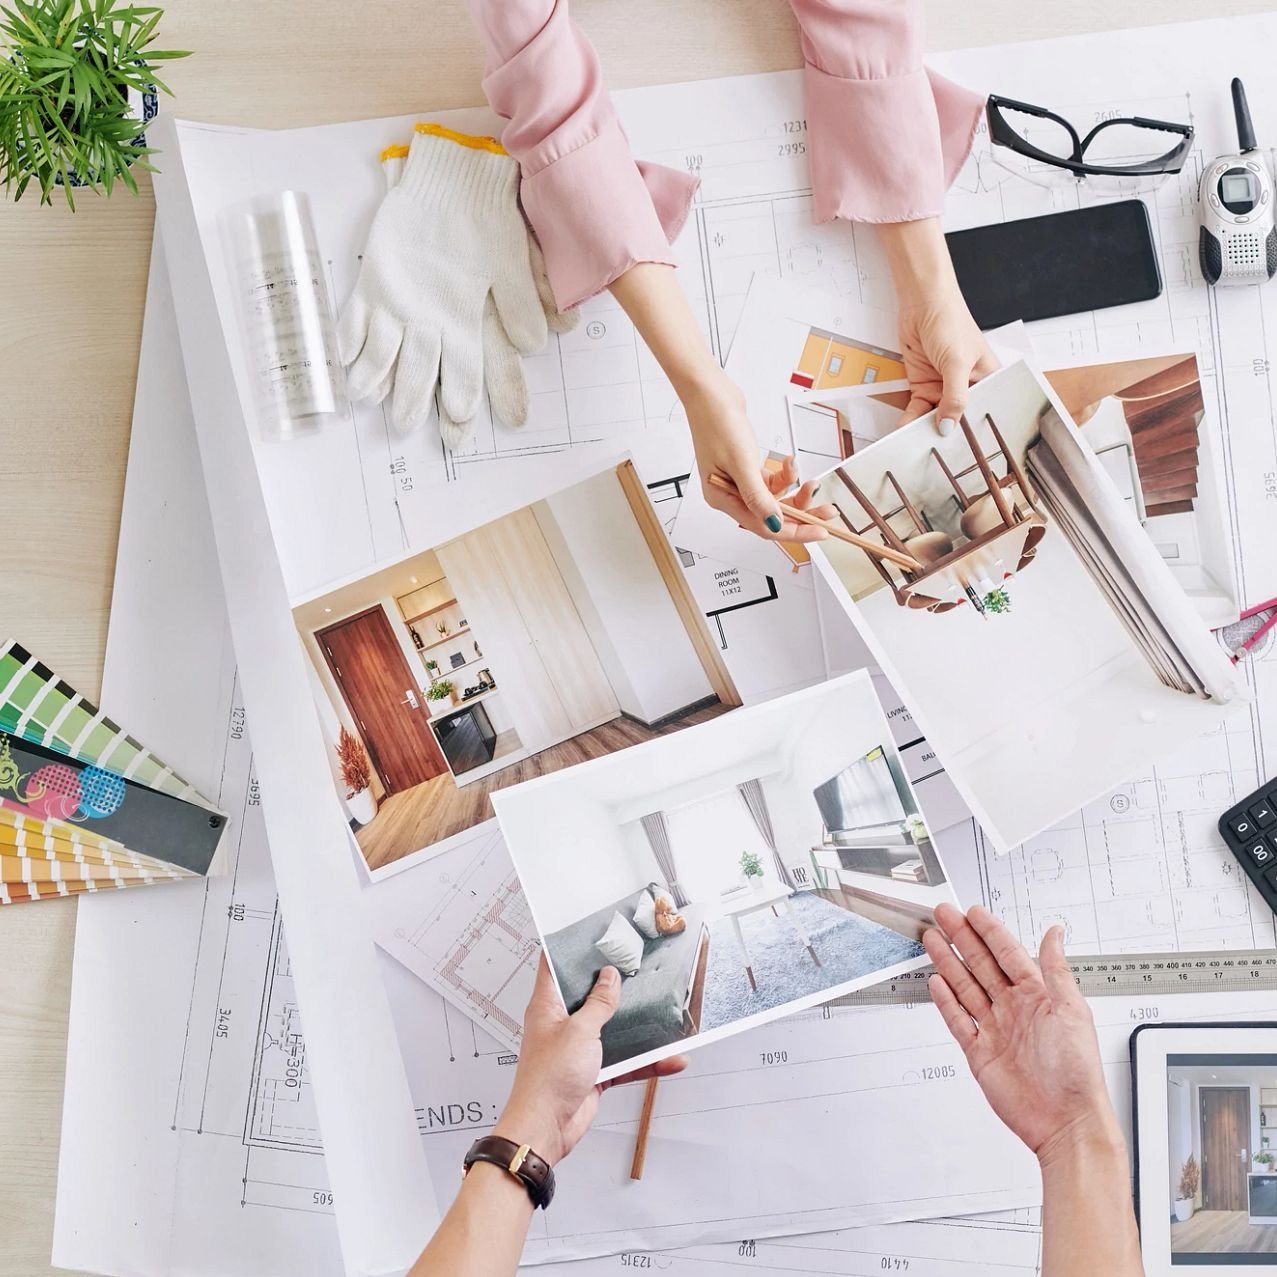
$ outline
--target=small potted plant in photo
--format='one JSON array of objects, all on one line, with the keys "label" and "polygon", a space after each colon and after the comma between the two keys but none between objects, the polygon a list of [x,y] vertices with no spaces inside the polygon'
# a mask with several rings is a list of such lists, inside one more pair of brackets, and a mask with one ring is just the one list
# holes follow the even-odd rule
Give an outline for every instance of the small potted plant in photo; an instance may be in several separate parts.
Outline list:
[{"label": "small potted plant in photo", "polygon": [[991,589],[984,595],[983,600],[984,609],[986,613],[1003,614],[1011,612],[1011,600],[1005,588],[996,587]]},{"label": "small potted plant in photo", "polygon": [[437,714],[443,711],[445,702],[457,703],[457,696],[455,686],[451,680],[443,679],[432,683],[426,693],[427,700],[431,703],[432,712]]},{"label": "small potted plant in photo", "polygon": [[54,187],[62,186],[68,204],[74,212],[73,188],[86,186],[109,196],[118,181],[137,194],[135,170],[152,171],[143,130],[157,112],[157,94],[171,92],[155,72],[157,62],[188,56],[187,52],[151,49],[163,11],[155,6],[134,6],[127,0],[14,0],[0,9],[0,170],[6,187],[19,200],[32,181],[39,187],[41,203],[51,203]]},{"label": "small potted plant in photo", "polygon": [[443,621],[439,621],[435,623],[435,628],[441,639],[447,637],[450,632],[447,623]]},{"label": "small potted plant in photo", "polygon": [[740,866],[748,885],[760,890],[764,884],[764,873],[760,857],[754,852],[744,851],[740,859]]},{"label": "small potted plant in photo", "polygon": [[1174,1203],[1174,1212],[1177,1222],[1186,1222],[1194,1213],[1196,1196],[1199,1184],[1199,1168],[1194,1156],[1191,1153],[1183,1164]]},{"label": "small potted plant in photo", "polygon": [[908,815],[904,823],[906,831],[914,844],[929,840],[929,832],[923,817],[918,812]]},{"label": "small potted plant in photo", "polygon": [[362,743],[342,725],[340,732],[337,750],[342,778],[347,790],[346,801],[348,811],[353,821],[360,826],[368,824],[376,815],[377,805],[371,789],[372,774],[370,764]]}]

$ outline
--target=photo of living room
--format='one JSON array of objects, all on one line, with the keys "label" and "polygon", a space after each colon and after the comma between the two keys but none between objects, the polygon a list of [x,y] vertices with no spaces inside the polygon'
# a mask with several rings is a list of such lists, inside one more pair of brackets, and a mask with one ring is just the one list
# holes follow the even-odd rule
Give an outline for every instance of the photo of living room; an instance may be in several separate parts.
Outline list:
[{"label": "photo of living room", "polygon": [[367,864],[374,871],[491,819],[490,794],[498,789],[709,720],[740,704],[739,695],[631,461],[624,461],[513,512],[297,605],[293,614],[309,662],[321,723],[330,744],[334,776]]},{"label": "photo of living room", "polygon": [[973,386],[959,428],[943,436],[929,417],[891,432],[839,463],[819,480],[815,500],[836,506],[847,537],[814,545],[811,554],[995,845],[1004,851],[1064,817],[1180,742],[1214,727],[1243,684],[1104,465],[1034,371],[1019,361]]},{"label": "photo of living room", "polygon": [[605,1077],[796,1010],[926,963],[920,940],[937,903],[952,898],[942,865],[903,769],[869,674],[863,671],[746,709],[718,721],[494,795],[499,821],[564,1002],[572,1010],[582,1003],[603,964],[615,965],[623,975],[620,1008],[603,1031]]},{"label": "photo of living room", "polygon": [[1170,1221],[1172,1263],[1176,1256],[1194,1256],[1178,1262],[1202,1264],[1214,1255],[1221,1264],[1263,1263],[1257,1259],[1242,1260],[1238,1256],[1277,1256],[1277,1055],[1168,1056],[1167,1095],[1170,1181],[1165,1209]]}]

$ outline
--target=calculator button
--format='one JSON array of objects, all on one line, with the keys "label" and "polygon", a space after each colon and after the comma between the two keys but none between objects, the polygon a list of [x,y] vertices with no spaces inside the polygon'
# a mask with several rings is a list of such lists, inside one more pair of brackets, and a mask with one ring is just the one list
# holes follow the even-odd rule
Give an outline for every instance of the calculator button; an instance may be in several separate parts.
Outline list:
[{"label": "calculator button", "polygon": [[1260,802],[1250,808],[1250,815],[1259,829],[1266,829],[1277,821],[1277,815],[1270,804],[1266,802]]},{"label": "calculator button", "polygon": [[1245,813],[1232,818],[1229,822],[1229,827],[1237,838],[1245,840],[1249,838],[1257,832],[1257,824]]},{"label": "calculator button", "polygon": [[1246,853],[1255,864],[1263,866],[1268,865],[1277,860],[1277,852],[1267,838],[1260,838],[1246,845],[1245,849]]}]

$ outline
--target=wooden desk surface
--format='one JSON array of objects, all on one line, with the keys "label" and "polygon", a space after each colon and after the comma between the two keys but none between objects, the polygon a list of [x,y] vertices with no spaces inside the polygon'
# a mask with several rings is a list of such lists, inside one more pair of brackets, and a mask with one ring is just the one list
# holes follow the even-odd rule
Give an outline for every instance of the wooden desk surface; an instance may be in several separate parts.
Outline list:
[{"label": "wooden desk surface", "polygon": [[[0,203],[0,489],[4,497],[0,557],[0,625],[91,696],[99,690],[153,216],[149,187],[139,197],[83,198],[74,217],[61,204],[42,209],[30,195],[18,206]],[[171,65],[168,78],[178,97],[161,108],[212,121],[282,127],[480,103],[480,49],[461,0],[401,0],[397,3],[324,0],[169,0],[161,45],[195,50],[195,57]],[[75,904],[51,902],[0,913],[0,1269],[0,1277],[39,1277],[49,1266]],[[795,27],[781,0],[577,0],[574,13],[597,45],[612,88],[788,68],[801,64]],[[1076,0],[1068,6],[1037,0],[929,0],[931,48],[941,49],[1264,10],[1271,0]]]}]

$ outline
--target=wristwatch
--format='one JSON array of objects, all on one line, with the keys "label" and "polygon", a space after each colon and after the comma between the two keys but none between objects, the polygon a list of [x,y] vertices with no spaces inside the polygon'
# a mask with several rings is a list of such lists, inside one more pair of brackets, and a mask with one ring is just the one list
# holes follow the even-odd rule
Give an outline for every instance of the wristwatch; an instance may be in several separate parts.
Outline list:
[{"label": "wristwatch", "polygon": [[519,1145],[510,1140],[497,1136],[486,1136],[475,1141],[464,1158],[462,1175],[463,1180],[475,1162],[486,1162],[500,1167],[523,1184],[534,1206],[544,1210],[551,1204],[555,1189],[555,1176],[552,1167],[525,1144]]}]

